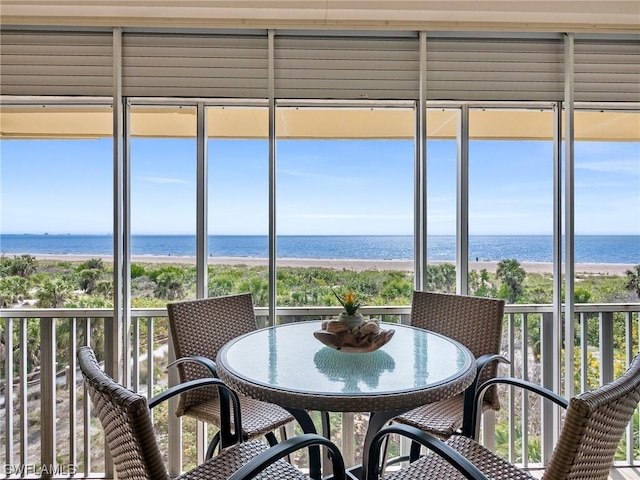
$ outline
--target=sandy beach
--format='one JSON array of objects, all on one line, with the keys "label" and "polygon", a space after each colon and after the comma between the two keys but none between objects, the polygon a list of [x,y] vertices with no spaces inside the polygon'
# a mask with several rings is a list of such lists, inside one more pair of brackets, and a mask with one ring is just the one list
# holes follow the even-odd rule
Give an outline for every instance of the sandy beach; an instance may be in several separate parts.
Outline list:
[{"label": "sandy beach", "polygon": [[[370,270],[393,270],[409,272],[413,271],[413,261],[389,260],[335,259],[315,259],[281,258],[276,261],[279,267],[318,267],[359,271]],[[635,266],[630,264],[575,264],[575,274],[606,275],[625,275],[625,272]],[[195,264],[195,257],[183,256],[162,256],[145,255],[141,256],[132,256],[132,263],[145,264]],[[265,258],[239,257],[209,257],[209,265],[230,265],[267,266],[269,261]],[[113,262],[113,256],[79,255],[59,255],[37,254],[35,257],[39,260],[80,262],[93,258],[99,257],[105,262]],[[529,273],[552,273],[552,264],[543,262],[521,262],[521,266]],[[470,270],[479,270],[486,269],[491,272],[495,272],[498,262],[478,261],[469,261]],[[430,262],[430,264],[447,263],[453,262]]]}]

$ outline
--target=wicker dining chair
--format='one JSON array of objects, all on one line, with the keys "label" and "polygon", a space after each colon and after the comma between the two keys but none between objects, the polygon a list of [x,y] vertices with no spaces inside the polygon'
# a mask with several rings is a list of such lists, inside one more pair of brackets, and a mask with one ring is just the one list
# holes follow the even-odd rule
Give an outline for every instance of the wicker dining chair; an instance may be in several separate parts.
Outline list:
[{"label": "wicker dining chair", "polygon": [[[104,429],[106,443],[111,453],[118,478],[122,480],[169,480],[169,475],[163,461],[153,427],[149,409],[179,393],[201,388],[219,388],[227,392],[229,400],[235,405],[233,421],[238,432],[241,413],[238,396],[217,378],[203,378],[175,386],[154,397],[148,403],[146,398],[125,388],[101,370],[92,349],[88,347],[80,347],[77,353],[78,361],[94,410]],[[308,476],[283,458],[298,450],[305,448],[326,447],[330,453],[335,478],[345,480],[344,463],[340,452],[335,444],[319,435],[306,434],[291,438],[270,448],[261,440],[243,441],[237,438],[235,442],[214,457],[177,477],[178,480],[242,480],[254,478],[264,480],[311,480]],[[222,411],[229,411],[230,405],[221,405]],[[224,437],[232,434],[225,428]]]},{"label": "wicker dining chair", "polygon": [[[510,378],[492,378],[477,390],[476,403],[487,386],[494,386],[501,383],[517,386],[538,394],[566,409],[561,433],[542,478],[546,480],[607,480],[614,462],[615,454],[625,429],[632,418],[640,400],[640,355],[637,355],[625,373],[616,380],[595,390],[578,395],[569,401],[544,388],[526,381]],[[463,436],[453,436],[444,443],[436,437],[414,427],[395,424],[380,430],[372,440],[367,480],[378,480],[380,472],[380,446],[388,434],[405,435],[413,441],[421,443],[432,451],[401,470],[383,475],[382,480],[456,480],[465,478],[475,480],[533,480],[534,477],[485,448],[471,438]]]},{"label": "wicker dining chair", "polygon": [[[418,291],[413,292],[410,325],[440,333],[465,345],[477,359],[478,373],[476,380],[466,392],[441,401],[421,406],[394,418],[394,422],[410,425],[430,433],[444,440],[456,433],[463,433],[468,436],[473,436],[473,427],[475,423],[475,414],[472,402],[474,387],[496,376],[499,362],[507,362],[504,358],[499,356],[501,343],[504,308],[505,300],[470,296]],[[482,412],[492,409],[498,411],[500,406],[496,388],[492,387],[486,394],[482,407]],[[467,394],[467,409],[469,413],[464,420],[465,394]]]},{"label": "wicker dining chair", "polygon": [[[251,293],[240,294],[185,301],[167,304],[169,322],[176,359],[171,365],[177,365],[181,383],[200,378],[217,377],[215,359],[220,348],[229,341],[257,328]],[[242,410],[242,438],[247,439],[254,439],[264,436],[271,445],[276,445],[277,441],[274,431],[292,421],[294,416],[279,406],[240,395],[240,403]],[[181,394],[175,415],[190,417],[220,427],[221,423],[220,404],[217,398],[217,389],[212,388]],[[206,457],[210,458],[218,444],[219,435],[215,435],[209,446]]]}]

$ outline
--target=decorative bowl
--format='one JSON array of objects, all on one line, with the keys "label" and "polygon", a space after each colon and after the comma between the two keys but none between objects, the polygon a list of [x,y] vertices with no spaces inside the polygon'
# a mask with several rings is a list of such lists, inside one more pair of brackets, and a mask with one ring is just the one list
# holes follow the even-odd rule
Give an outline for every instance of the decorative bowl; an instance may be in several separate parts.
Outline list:
[{"label": "decorative bowl", "polygon": [[[328,347],[345,352],[360,353],[371,352],[377,350],[390,341],[396,331],[392,330],[382,330],[377,327],[377,320],[364,323],[361,327],[352,329],[344,329],[332,322],[323,322],[322,329],[314,332],[315,338]],[[369,323],[370,327],[364,328]],[[375,322],[375,326],[371,324]]]}]

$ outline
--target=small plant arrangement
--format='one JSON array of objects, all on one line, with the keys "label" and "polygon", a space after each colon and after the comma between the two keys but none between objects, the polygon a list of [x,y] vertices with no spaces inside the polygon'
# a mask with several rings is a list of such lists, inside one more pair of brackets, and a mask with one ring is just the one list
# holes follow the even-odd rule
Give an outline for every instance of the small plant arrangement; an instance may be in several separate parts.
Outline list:
[{"label": "small plant arrangement", "polygon": [[334,294],[344,309],[344,312],[339,314],[338,321],[343,323],[350,329],[359,326],[363,323],[363,316],[356,310],[361,306],[361,302],[357,298],[353,291],[349,290],[340,296],[336,291],[332,289]]},{"label": "small plant arrangement", "polygon": [[365,321],[362,314],[357,313],[362,304],[353,291],[349,290],[342,294],[338,294],[332,287],[332,291],[344,309],[337,320],[324,320],[321,325],[321,330],[314,332],[314,336],[324,344],[337,350],[354,353],[370,352],[376,350],[386,344],[394,334],[394,330],[381,330],[379,320],[371,319]]},{"label": "small plant arrangement", "polygon": [[340,303],[343,307],[347,315],[352,316],[356,315],[358,309],[361,305],[361,302],[357,298],[353,291],[349,290],[341,295],[337,294],[332,288],[332,291]]}]

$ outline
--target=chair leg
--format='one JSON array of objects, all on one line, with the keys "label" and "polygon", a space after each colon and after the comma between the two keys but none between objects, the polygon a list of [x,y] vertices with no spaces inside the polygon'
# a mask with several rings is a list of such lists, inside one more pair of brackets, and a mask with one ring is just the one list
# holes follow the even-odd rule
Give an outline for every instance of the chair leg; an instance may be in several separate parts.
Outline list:
[{"label": "chair leg", "polygon": [[220,441],[220,432],[217,432],[212,439],[209,445],[206,453],[205,460],[212,458],[215,451]]},{"label": "chair leg", "polygon": [[414,461],[419,459],[420,457],[421,444],[417,442],[411,442],[411,444],[409,458],[410,463],[414,462]]},{"label": "chair leg", "polygon": [[272,447],[278,444],[278,441],[274,433],[273,432],[269,432],[265,434],[265,436],[270,446],[272,446]]},{"label": "chair leg", "polygon": [[[331,431],[330,416],[328,411],[319,411],[321,423],[322,432],[322,436],[330,440],[331,438]],[[332,473],[331,466],[332,455],[330,450],[326,449],[323,455],[323,468],[328,472]]]},{"label": "chair leg", "polygon": [[[383,475],[385,471],[388,464],[387,458],[389,449],[390,436],[386,436],[384,440],[382,449],[381,458],[381,475]],[[392,423],[390,422],[387,424],[389,425]]]},{"label": "chair leg", "polygon": [[[287,425],[280,427],[280,433],[281,441],[286,441],[288,437],[287,432]],[[292,456],[288,455],[285,457],[287,462],[291,463],[291,457]]]}]

